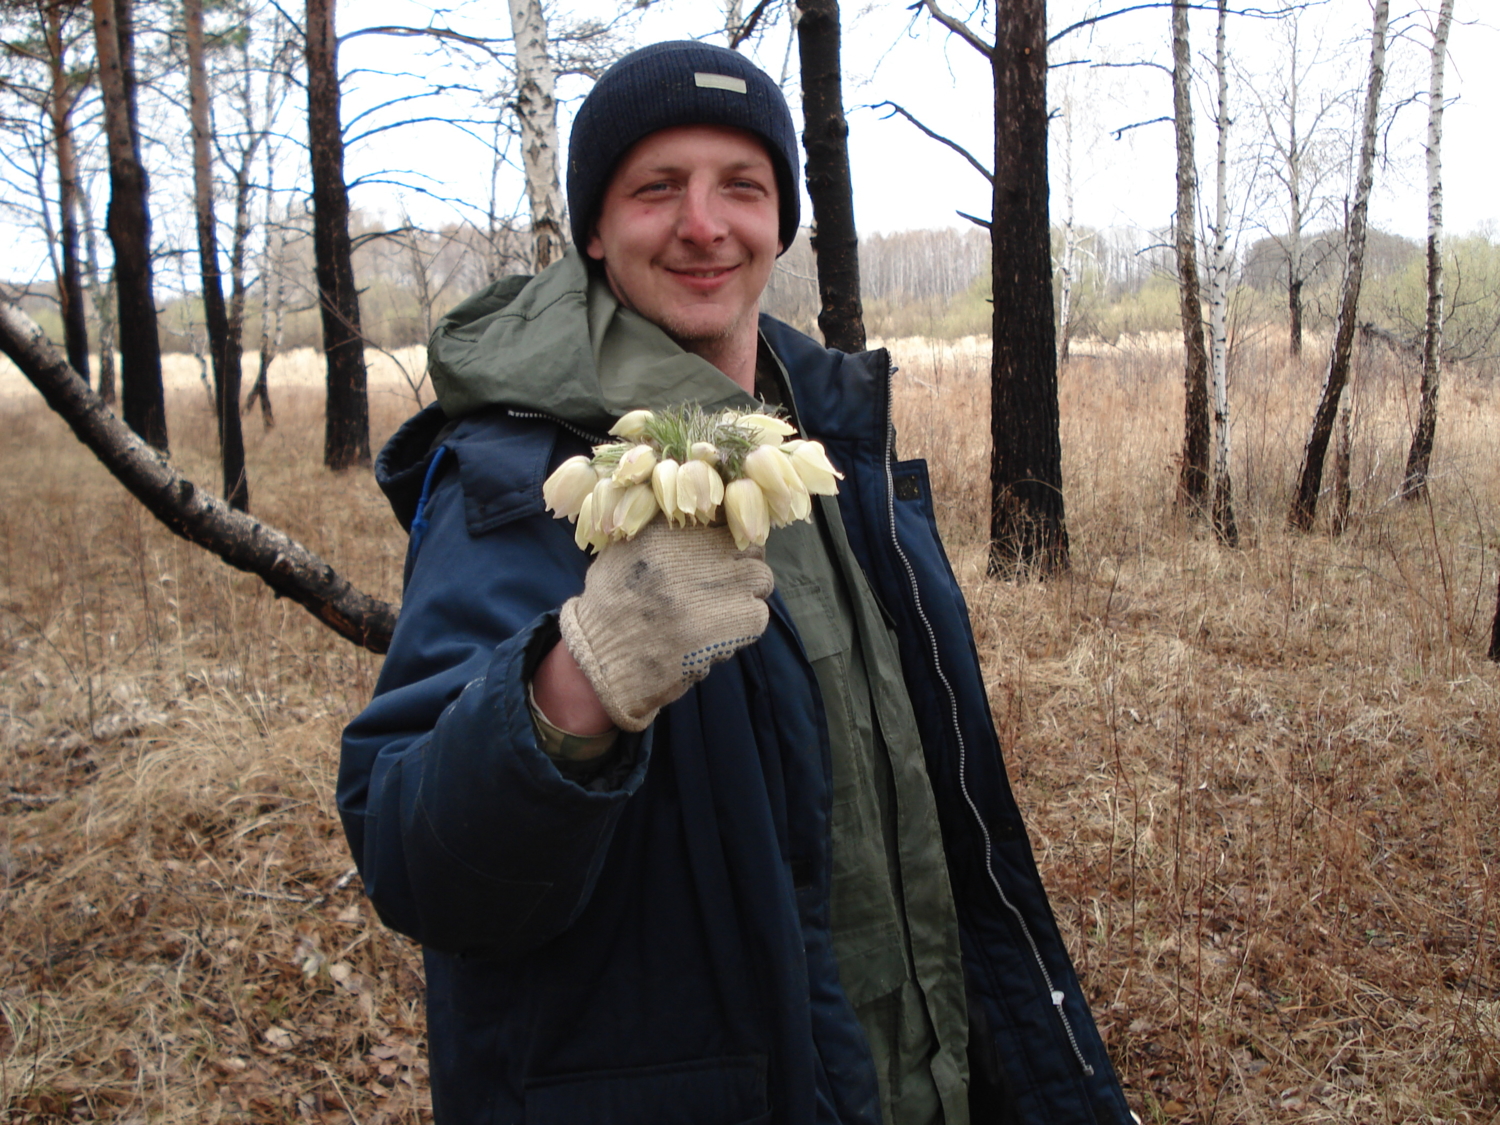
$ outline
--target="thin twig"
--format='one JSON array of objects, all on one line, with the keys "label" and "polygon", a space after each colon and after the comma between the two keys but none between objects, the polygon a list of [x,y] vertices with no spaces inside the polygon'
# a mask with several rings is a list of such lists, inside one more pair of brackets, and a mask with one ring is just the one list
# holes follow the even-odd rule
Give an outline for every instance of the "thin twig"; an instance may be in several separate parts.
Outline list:
[{"label": "thin twig", "polygon": [[927,136],[949,147],[960,155],[993,186],[994,174],[989,170],[962,146],[950,139],[935,132],[913,116],[910,112],[898,104],[890,101],[884,101],[872,105],[867,108],[880,109],[888,106],[890,111],[884,117],[888,120],[892,113],[898,113],[906,119]]}]

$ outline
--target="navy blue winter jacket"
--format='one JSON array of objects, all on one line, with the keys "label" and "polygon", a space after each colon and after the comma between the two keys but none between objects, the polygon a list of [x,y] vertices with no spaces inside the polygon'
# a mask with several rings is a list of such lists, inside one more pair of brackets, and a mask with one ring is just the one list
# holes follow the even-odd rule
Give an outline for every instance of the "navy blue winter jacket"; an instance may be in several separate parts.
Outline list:
[{"label": "navy blue winter jacket", "polygon": [[[817,684],[789,616],[775,594],[767,634],[668,707],[644,735],[626,735],[617,775],[583,788],[564,778],[536,745],[524,692],[532,670],[557,638],[557,607],[581,588],[588,557],[575,546],[569,525],[544,513],[540,484],[560,461],[602,438],[502,404],[451,422],[434,406],[407,422],[379,456],[379,481],[412,534],[404,604],[373,703],[346,731],[337,803],[367,891],[384,921],[425,946],[431,1074],[438,1122],[546,1125],[876,1125],[875,1075],[858,1021],[840,986],[828,929],[830,851],[828,749]],[[843,355],[763,316],[761,332],[788,370],[802,425],[846,474],[838,500],[850,543],[894,626],[939,812],[960,925],[970,1012],[971,1113],[974,1123],[1129,1123],[1130,1115],[1057,929],[1003,767],[963,599],[938,539],[923,462],[895,462],[887,354]]]}]

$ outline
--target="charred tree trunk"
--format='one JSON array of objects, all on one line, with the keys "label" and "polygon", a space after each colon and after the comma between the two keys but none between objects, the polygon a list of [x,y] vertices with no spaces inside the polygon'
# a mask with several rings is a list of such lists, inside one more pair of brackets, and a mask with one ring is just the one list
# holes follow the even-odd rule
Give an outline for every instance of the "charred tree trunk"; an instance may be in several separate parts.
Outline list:
[{"label": "charred tree trunk", "polygon": [[59,237],[61,265],[57,282],[66,351],[69,362],[86,383],[89,378],[89,348],[84,290],[79,259],[79,205],[78,172],[71,119],[75,90],[68,74],[64,28],[66,16],[61,0],[47,0],[43,13],[50,75],[48,105],[53,134],[59,186]]},{"label": "charred tree trunk", "polygon": [[1307,442],[1288,522],[1293,529],[1309,530],[1316,516],[1324,464],[1343,390],[1348,380],[1362,277],[1369,199],[1372,183],[1380,95],[1385,71],[1385,45],[1390,0],[1376,0],[1372,33],[1372,48],[1361,138],[1360,162],[1355,197],[1348,224],[1348,252],[1336,329],[1323,389]]},{"label": "charred tree trunk", "polygon": [[541,0],[509,0],[517,70],[517,117],[521,126],[523,163],[531,214],[535,267],[538,272],[562,257],[566,244],[562,226],[563,204],[558,169],[559,146],[554,88],[555,71],[547,50],[547,26]]},{"label": "charred tree trunk", "polygon": [[306,0],[305,51],[308,76],[308,123],[314,211],[314,250],[327,375],[324,462],[329,469],[339,470],[370,463],[367,381],[359,307],[348,226],[349,205],[343,167],[343,148],[333,0]]},{"label": "charred tree trunk", "polygon": [[1497,594],[1496,609],[1492,624],[1491,638],[1487,655],[1492,662],[1500,662],[1500,585],[1497,585]]},{"label": "charred tree trunk", "polygon": [[858,250],[847,142],[848,128],[843,111],[840,48],[840,15],[837,0],[799,0],[797,30],[803,94],[805,173],[814,215],[813,246],[816,256],[821,309],[817,320],[827,345],[847,353],[865,350],[866,335],[862,314]]},{"label": "charred tree trunk", "polygon": [[202,0],[183,0],[194,174],[195,214],[206,328],[214,380],[215,408],[220,443],[224,496],[232,508],[248,511],[249,493],[239,408],[241,373],[241,347],[237,335],[231,334],[219,262],[210,149],[211,129],[210,98],[204,54]]},{"label": "charred tree trunk", "polygon": [[129,61],[133,50],[128,0],[92,0],[99,73],[110,166],[111,195],[106,226],[114,250],[121,371],[121,402],[124,421],[149,444],[165,453],[168,443],[156,309],[154,305],[147,176],[140,159],[133,76]]},{"label": "charred tree trunk", "polygon": [[12,302],[0,297],[0,351],[9,357],[117,479],[159,520],[179,536],[217,554],[234,567],[260,577],[276,594],[295,600],[336,633],[376,653],[387,651],[396,613],[390,605],[359,592],[316,555],[281,532],[232,509],[179,474],[164,457],[140,441],[75,374],[37,326]]},{"label": "charred tree trunk", "polygon": [[1208,390],[1208,357],[1205,341],[1196,255],[1196,204],[1198,189],[1194,151],[1194,130],[1191,99],[1191,57],[1189,39],[1188,0],[1172,0],[1173,93],[1177,165],[1176,172],[1177,199],[1174,239],[1179,286],[1179,303],[1185,353],[1184,382],[1184,436],[1178,476],[1178,499],[1194,518],[1204,515],[1209,497],[1210,428]]},{"label": "charred tree trunk", "polygon": [[1441,374],[1441,352],[1444,312],[1442,247],[1443,237],[1441,159],[1444,65],[1454,0],[1441,0],[1432,49],[1427,146],[1428,197],[1427,299],[1423,346],[1423,369],[1418,420],[1409,451],[1401,494],[1404,499],[1414,499],[1425,495],[1435,434]]},{"label": "charred tree trunk", "polygon": [[1069,550],[1062,484],[1047,168],[1046,23],[1044,0],[1016,0],[997,7],[997,35],[991,58],[995,98],[995,155],[991,235],[993,304],[991,519],[988,573],[1006,576],[1027,570],[1046,573],[1067,567]]}]

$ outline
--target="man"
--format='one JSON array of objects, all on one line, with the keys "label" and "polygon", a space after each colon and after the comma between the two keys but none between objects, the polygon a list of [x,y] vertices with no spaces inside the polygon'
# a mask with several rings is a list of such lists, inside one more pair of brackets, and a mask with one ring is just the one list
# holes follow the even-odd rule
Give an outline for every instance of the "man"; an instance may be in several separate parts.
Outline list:
[{"label": "man", "polygon": [[[429,360],[439,403],[408,422],[383,451],[376,472],[411,535],[402,613],[373,703],[346,731],[338,803],[367,890],[385,922],[425,945],[431,1072],[439,1122],[920,1125],[1004,1122],[1128,1122],[1129,1114],[1050,913],[1000,761],[965,609],[936,537],[922,464],[893,460],[887,356],[833,353],[757,311],[773,262],[798,230],[797,143],[791,117],[775,83],[736,53],[695,43],[664,43],[631,54],[603,76],[580,109],[570,142],[568,192],[576,253],[535,277],[502,280],[450,312],[434,334]],[[660,520],[591,561],[543,507],[540,483],[562,460],[597,443],[626,411],[689,402],[708,410],[780,407],[845,473],[838,498],[818,497],[814,520],[774,531],[763,553],[737,551],[725,528],[669,528]]]}]

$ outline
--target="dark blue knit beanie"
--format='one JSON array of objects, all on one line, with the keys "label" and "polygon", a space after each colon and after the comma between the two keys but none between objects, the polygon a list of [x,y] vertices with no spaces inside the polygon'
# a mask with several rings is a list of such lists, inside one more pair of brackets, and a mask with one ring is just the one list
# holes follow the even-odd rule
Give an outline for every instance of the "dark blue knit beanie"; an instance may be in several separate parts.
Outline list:
[{"label": "dark blue knit beanie", "polygon": [[685,125],[717,125],[745,129],[764,140],[777,176],[780,214],[779,237],[784,248],[793,244],[800,218],[798,139],[791,115],[781,91],[768,75],[735,51],[694,41],[669,41],[644,47],[622,58],[603,74],[579,108],[571,133],[568,158],[567,193],[573,239],[580,252],[585,250],[594,226],[603,193],[619,160],[635,142],[658,130]]}]

